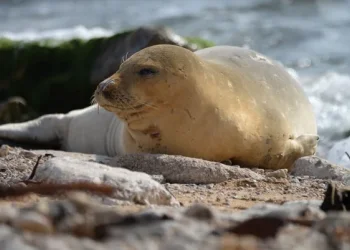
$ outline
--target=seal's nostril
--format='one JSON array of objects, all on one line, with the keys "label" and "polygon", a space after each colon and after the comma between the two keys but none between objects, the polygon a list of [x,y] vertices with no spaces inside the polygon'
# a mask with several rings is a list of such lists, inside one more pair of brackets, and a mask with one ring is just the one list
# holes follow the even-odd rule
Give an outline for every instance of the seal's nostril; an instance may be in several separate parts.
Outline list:
[{"label": "seal's nostril", "polygon": [[98,89],[100,92],[105,90],[109,85],[114,83],[114,80],[109,78],[106,79],[100,83],[99,82]]}]

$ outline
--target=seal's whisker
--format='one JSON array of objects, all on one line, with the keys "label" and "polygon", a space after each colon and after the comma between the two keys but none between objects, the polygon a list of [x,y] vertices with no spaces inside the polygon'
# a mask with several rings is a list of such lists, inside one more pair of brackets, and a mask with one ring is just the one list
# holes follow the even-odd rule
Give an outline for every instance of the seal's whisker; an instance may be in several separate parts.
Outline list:
[{"label": "seal's whisker", "polygon": [[126,54],[122,56],[121,63],[124,63],[128,58],[128,53],[130,52],[126,52]]},{"label": "seal's whisker", "polygon": [[91,97],[91,99],[90,104],[93,105],[97,103],[94,95]]},{"label": "seal's whisker", "polygon": [[158,108],[158,107],[152,104],[150,104],[145,102],[143,103],[138,104],[140,105],[147,106],[147,107],[157,110]]}]

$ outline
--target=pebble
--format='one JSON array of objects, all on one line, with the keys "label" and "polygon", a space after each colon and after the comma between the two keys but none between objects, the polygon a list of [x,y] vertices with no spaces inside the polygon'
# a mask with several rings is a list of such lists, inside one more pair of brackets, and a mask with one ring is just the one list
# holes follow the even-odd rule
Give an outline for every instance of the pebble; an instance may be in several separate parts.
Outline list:
[{"label": "pebble", "polygon": [[283,178],[287,178],[288,176],[288,170],[286,169],[281,169],[271,172],[266,173],[267,178],[268,177]]},{"label": "pebble", "polygon": [[51,221],[46,217],[38,213],[34,212],[22,212],[18,217],[14,219],[13,224],[14,227],[21,230],[25,231],[29,231],[39,233],[44,233],[46,234],[53,233],[54,230]]},{"label": "pebble", "polygon": [[7,223],[12,220],[18,216],[18,210],[8,205],[4,206],[2,206],[0,211],[0,223]]},{"label": "pebble", "polygon": [[164,184],[165,183],[165,179],[163,175],[151,175],[152,179],[160,183],[160,184]]},{"label": "pebble", "polygon": [[256,173],[263,175],[264,175],[265,171],[264,169],[258,168],[257,168],[250,169]]},{"label": "pebble", "polygon": [[277,182],[277,179],[274,177],[268,177],[266,178],[267,182],[269,182],[273,183]]},{"label": "pebble", "polygon": [[214,214],[212,210],[208,207],[202,204],[195,204],[186,209],[186,210],[184,213],[186,216],[200,220],[205,220],[205,221],[214,219]]},{"label": "pebble", "polygon": [[293,177],[291,180],[291,183],[300,184],[300,182],[298,178]]},{"label": "pebble", "polygon": [[19,152],[19,155],[24,156],[26,158],[34,158],[38,156],[38,155],[30,151],[24,150],[23,150]]},{"label": "pebble", "polygon": [[8,155],[9,154],[10,148],[8,145],[2,145],[0,148],[0,157],[4,157]]}]

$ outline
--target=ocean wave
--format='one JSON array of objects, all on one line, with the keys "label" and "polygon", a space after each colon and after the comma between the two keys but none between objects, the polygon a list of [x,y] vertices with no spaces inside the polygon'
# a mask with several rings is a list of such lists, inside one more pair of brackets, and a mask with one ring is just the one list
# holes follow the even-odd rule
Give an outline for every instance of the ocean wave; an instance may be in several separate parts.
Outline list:
[{"label": "ocean wave", "polygon": [[334,143],[342,139],[344,135],[344,133],[350,130],[350,101],[350,93],[349,89],[350,83],[350,75],[338,73],[333,71],[326,72],[322,75],[317,77],[302,77],[301,80],[304,89],[308,96],[310,101],[313,106],[316,115],[318,127],[318,132],[321,137],[318,155],[325,156],[330,147],[332,147]]},{"label": "ocean wave", "polygon": [[100,27],[87,28],[84,26],[81,25],[70,28],[58,29],[42,31],[30,30],[25,31],[16,33],[7,31],[0,31],[0,37],[18,41],[18,40],[25,41],[35,41],[44,39],[67,40],[71,39],[76,38],[87,40],[92,38],[101,37],[105,37],[110,36],[114,34],[114,32]]}]

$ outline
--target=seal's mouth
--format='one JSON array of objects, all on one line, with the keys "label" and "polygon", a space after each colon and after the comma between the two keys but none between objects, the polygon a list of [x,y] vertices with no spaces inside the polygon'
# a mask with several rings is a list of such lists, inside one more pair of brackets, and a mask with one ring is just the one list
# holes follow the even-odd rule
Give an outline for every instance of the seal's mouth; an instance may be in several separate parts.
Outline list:
[{"label": "seal's mouth", "polygon": [[130,121],[144,118],[148,114],[153,110],[158,109],[157,106],[148,101],[142,100],[144,99],[133,95],[128,91],[120,84],[116,83],[117,78],[108,78],[101,82],[97,87],[92,98],[92,104],[97,104],[108,111],[115,113],[118,117],[129,122]]},{"label": "seal's mouth", "polygon": [[93,96],[92,100],[92,104],[97,104],[108,111],[115,113],[118,117],[128,122],[136,120],[141,119],[147,114],[153,110],[158,108],[153,105],[146,102],[142,102],[136,98],[127,93],[123,91],[113,91],[107,95],[97,90],[96,90]]}]

